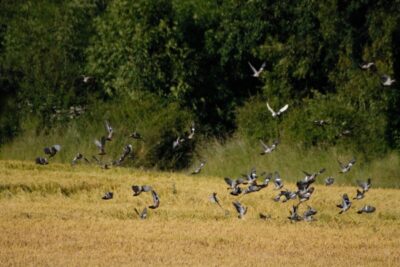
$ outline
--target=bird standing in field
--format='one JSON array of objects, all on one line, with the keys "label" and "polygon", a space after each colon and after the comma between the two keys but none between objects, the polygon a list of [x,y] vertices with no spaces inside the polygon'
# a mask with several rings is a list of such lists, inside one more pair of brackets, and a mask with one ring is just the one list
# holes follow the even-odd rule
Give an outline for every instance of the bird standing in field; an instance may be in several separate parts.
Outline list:
[{"label": "bird standing in field", "polygon": [[264,69],[266,65],[266,61],[265,63],[264,61],[259,69],[258,71],[249,61],[248,63],[253,72],[253,75],[252,76],[256,78],[260,76],[260,75]]},{"label": "bird standing in field", "polygon": [[351,207],[351,202],[347,194],[344,194],[342,197],[342,204],[338,204],[337,207],[338,207],[342,210],[338,213],[341,214],[346,211]]},{"label": "bird standing in field", "polygon": [[48,163],[48,162],[47,158],[41,157],[37,157],[35,160],[36,164],[41,165],[47,165]]},{"label": "bird standing in field", "polygon": [[368,205],[363,206],[360,210],[357,211],[358,214],[361,214],[365,212],[366,213],[373,213],[376,209],[375,207]]},{"label": "bird standing in field", "polygon": [[104,200],[109,200],[113,198],[113,192],[106,192],[102,198]]},{"label": "bird standing in field", "polygon": [[279,144],[279,141],[277,140],[274,141],[271,146],[266,145],[262,140],[259,140],[261,144],[262,148],[262,152],[259,154],[262,155],[269,154],[270,153],[276,149],[278,144]]},{"label": "bird standing in field", "polygon": [[267,107],[270,112],[271,112],[272,116],[272,117],[276,118],[274,117],[279,117],[281,114],[287,110],[289,105],[287,104],[280,109],[276,112],[271,108],[268,102],[267,103]]},{"label": "bird standing in field", "polygon": [[61,149],[61,146],[57,144],[55,145],[54,145],[50,147],[46,147],[44,148],[44,152],[47,156],[48,154],[50,159],[51,158],[57,154],[57,151],[58,153]]}]

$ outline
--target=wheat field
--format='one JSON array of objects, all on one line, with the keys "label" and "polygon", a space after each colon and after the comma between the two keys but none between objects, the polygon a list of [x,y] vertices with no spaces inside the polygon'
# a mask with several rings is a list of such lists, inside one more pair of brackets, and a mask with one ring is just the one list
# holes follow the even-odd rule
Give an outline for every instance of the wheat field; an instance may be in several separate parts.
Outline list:
[{"label": "wheat field", "polygon": [[[38,166],[30,162],[14,161],[0,161],[0,261],[2,266],[174,266],[182,265],[199,266],[275,266],[287,264],[305,266],[400,266],[400,190],[372,188],[362,200],[354,200],[352,208],[340,216],[336,207],[343,193],[348,193],[351,198],[355,195],[356,186],[330,186],[317,185],[313,196],[307,204],[318,210],[317,221],[291,223],[287,218],[291,205],[296,202],[278,203],[271,200],[277,194],[272,185],[257,193],[236,197],[229,195],[222,177],[192,176],[183,174],[154,172],[122,168],[103,170],[94,166],[75,166],[56,164]],[[159,193],[161,204],[157,210],[150,210],[147,220],[140,220],[133,209],[141,210],[152,203],[151,194],[145,193],[133,198],[131,188],[132,184],[149,184]],[[237,199],[249,209],[244,219],[239,220],[231,202]],[[356,210],[366,203],[376,207],[376,213],[357,215]],[[229,211],[228,215],[216,205],[209,201],[209,195],[216,191],[224,209]],[[271,215],[271,219],[264,221],[258,218],[259,211]],[[108,191],[114,192],[114,198],[110,200],[100,199]],[[287,184],[288,189],[294,189],[295,184]],[[302,214],[306,205],[299,207]]]}]

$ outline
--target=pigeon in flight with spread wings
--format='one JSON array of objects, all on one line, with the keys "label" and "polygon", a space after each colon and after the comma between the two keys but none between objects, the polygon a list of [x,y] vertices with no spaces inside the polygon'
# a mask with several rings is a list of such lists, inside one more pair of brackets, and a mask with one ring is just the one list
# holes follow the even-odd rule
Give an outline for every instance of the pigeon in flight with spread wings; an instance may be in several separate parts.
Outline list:
[{"label": "pigeon in flight with spread wings", "polygon": [[263,63],[259,69],[258,71],[249,61],[248,63],[253,72],[253,75],[252,76],[257,78],[257,77],[261,76],[260,75],[264,69],[266,65],[266,62],[263,62]]},{"label": "pigeon in flight with spread wings", "polygon": [[262,147],[262,152],[259,154],[262,155],[269,154],[270,153],[276,149],[278,144],[280,143],[278,142],[280,141],[276,140],[271,144],[271,146],[266,145],[261,139],[259,140]]},{"label": "pigeon in flight with spread wings", "polygon": [[387,86],[387,87],[392,85],[392,84],[396,82],[396,80],[391,78],[391,77],[387,75],[383,75],[381,78],[381,83],[383,86]]},{"label": "pigeon in flight with spread wings", "polygon": [[149,208],[154,209],[158,208],[160,204],[160,200],[158,194],[153,190],[150,192],[152,193],[153,201],[153,205],[149,206]]},{"label": "pigeon in flight with spread wings", "polygon": [[278,117],[284,112],[288,109],[289,105],[287,104],[281,108],[280,107],[279,111],[275,112],[270,106],[268,102],[267,103],[267,107],[270,112],[271,112],[272,116],[272,117],[276,118],[274,117]]}]

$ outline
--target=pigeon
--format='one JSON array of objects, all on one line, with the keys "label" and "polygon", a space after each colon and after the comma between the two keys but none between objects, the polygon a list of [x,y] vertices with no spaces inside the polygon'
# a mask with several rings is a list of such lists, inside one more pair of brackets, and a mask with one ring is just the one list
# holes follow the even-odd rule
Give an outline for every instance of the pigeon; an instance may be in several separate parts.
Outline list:
[{"label": "pigeon", "polygon": [[259,213],[259,218],[262,220],[266,220],[271,218],[271,215],[267,214]]},{"label": "pigeon", "polygon": [[267,103],[267,107],[270,112],[271,112],[272,116],[272,117],[276,118],[274,117],[279,117],[281,114],[287,110],[289,105],[287,104],[281,108],[278,112],[275,112],[270,106],[268,102]]},{"label": "pigeon", "polygon": [[234,201],[236,202],[232,202],[232,203],[236,209],[239,215],[238,214],[238,218],[242,219],[245,214],[246,214],[247,210],[247,207],[245,207],[238,201]]},{"label": "pigeon", "polygon": [[234,188],[230,193],[232,195],[237,196],[241,194],[242,192],[242,188],[238,186]]},{"label": "pigeon", "polygon": [[50,147],[45,147],[44,149],[44,153],[47,155],[49,155],[49,159],[50,158],[56,155],[56,153],[60,151],[61,150],[61,146],[57,144],[55,145],[54,145]]},{"label": "pigeon", "polygon": [[139,213],[139,212],[136,208],[134,209],[137,214],[139,217],[139,218],[143,220],[147,218],[147,207],[145,207],[142,212]]},{"label": "pigeon", "polygon": [[317,211],[311,207],[309,206],[307,206],[307,210],[304,212],[303,217],[305,221],[311,221],[316,220],[312,217],[317,214]]},{"label": "pigeon", "polygon": [[225,177],[224,180],[228,185],[229,186],[228,189],[234,189],[238,186],[237,181],[238,180],[234,180],[228,177]]},{"label": "pigeon", "polygon": [[218,198],[217,197],[217,193],[213,192],[210,196],[209,198],[212,203],[216,203],[218,206],[222,208],[221,204],[220,203]]},{"label": "pigeon", "polygon": [[280,195],[281,193],[281,196],[283,196],[286,198],[281,202],[286,202],[292,199],[295,199],[297,196],[296,192],[293,192],[286,189],[287,190],[281,191]]},{"label": "pigeon", "polygon": [[94,142],[95,142],[95,144],[99,150],[100,150],[99,155],[104,155],[106,154],[105,150],[106,138],[105,136],[102,136],[100,140],[100,141],[96,139]]},{"label": "pigeon", "polygon": [[140,133],[136,131],[135,131],[129,136],[134,139],[141,140],[143,141],[143,139]]},{"label": "pigeon", "polygon": [[249,187],[245,189],[243,193],[243,194],[247,194],[259,191],[264,187],[260,186],[262,185],[252,184],[248,186]]},{"label": "pigeon", "polygon": [[131,187],[133,192],[134,192],[133,196],[137,196],[141,194],[143,192],[148,192],[152,191],[152,187],[147,185],[139,186],[141,185],[134,185]]},{"label": "pigeon", "polygon": [[248,63],[253,72],[253,75],[252,76],[257,78],[257,76],[258,78],[264,69],[266,65],[266,62],[263,62],[259,70],[256,70],[254,66],[249,62]]},{"label": "pigeon", "polygon": [[261,186],[266,187],[267,187],[272,177],[272,173],[268,173],[265,177],[263,183],[262,182]]},{"label": "pigeon", "polygon": [[152,193],[153,201],[153,205],[149,206],[149,208],[154,209],[158,208],[160,204],[160,202],[158,194],[153,190],[150,192]]},{"label": "pigeon", "polygon": [[391,77],[387,75],[383,75],[381,78],[381,84],[386,87],[390,86],[394,83],[397,81],[395,79],[391,79]]},{"label": "pigeon", "polygon": [[371,183],[371,178],[368,178],[367,181],[363,181],[357,180],[357,183],[362,190],[366,192],[369,190],[372,184]]},{"label": "pigeon", "polygon": [[191,140],[192,139],[194,138],[195,130],[195,125],[193,121],[190,128],[190,131],[187,137],[187,139]]},{"label": "pigeon", "polygon": [[334,182],[334,178],[332,177],[327,177],[325,180],[325,185],[328,186],[332,185]]},{"label": "pigeon", "polygon": [[172,147],[173,149],[177,149],[185,140],[185,139],[180,137],[179,135],[178,138],[173,142]]},{"label": "pigeon", "polygon": [[106,192],[104,196],[101,198],[104,200],[109,200],[113,198],[113,192]]},{"label": "pigeon", "polygon": [[340,169],[341,169],[339,173],[345,173],[349,172],[351,168],[356,162],[355,158],[354,158],[351,160],[346,164],[344,164],[338,160],[339,166],[340,164]]},{"label": "pigeon", "polygon": [[80,160],[84,159],[88,164],[89,162],[90,161],[81,154],[82,153],[77,153],[77,154],[73,159],[71,164],[74,165],[76,164],[78,160]]},{"label": "pigeon", "polygon": [[259,154],[262,155],[268,154],[275,150],[277,146],[279,143],[279,141],[277,140],[274,141],[271,146],[266,145],[262,140],[259,140],[261,144],[262,148],[262,152]]},{"label": "pigeon", "polygon": [[274,180],[275,190],[278,190],[282,188],[283,187],[283,183],[279,174],[276,170],[275,172],[275,178]]},{"label": "pigeon", "polygon": [[346,211],[351,207],[351,202],[347,194],[345,193],[342,197],[342,204],[336,205],[342,210],[338,213],[341,214]]},{"label": "pigeon", "polygon": [[290,212],[290,216],[288,218],[291,222],[296,221],[301,221],[302,219],[303,218],[299,215],[298,215],[297,211],[298,209],[298,205],[294,206],[293,204],[292,209]]},{"label": "pigeon", "polygon": [[298,191],[297,194],[301,203],[302,202],[309,200],[311,196],[314,191],[314,187],[311,187],[303,191]]},{"label": "pigeon", "polygon": [[123,152],[119,159],[114,162],[114,164],[119,166],[119,165],[123,164],[122,163],[128,155],[132,153],[133,149],[132,145],[130,144],[129,144],[124,147]]},{"label": "pigeon", "polygon": [[357,189],[357,193],[356,197],[352,198],[358,200],[365,198],[364,197],[364,195],[365,191],[363,190],[361,191]]},{"label": "pigeon", "polygon": [[372,70],[376,70],[376,67],[374,62],[366,62],[359,64],[359,67],[363,70],[367,70],[371,69]]},{"label": "pigeon", "polygon": [[107,120],[105,122],[105,126],[107,133],[106,141],[107,139],[107,141],[111,141],[113,136],[113,129]]},{"label": "pigeon", "polygon": [[82,81],[86,84],[90,83],[94,81],[94,77],[90,76],[82,75]]},{"label": "pigeon", "polygon": [[321,127],[326,125],[330,123],[329,122],[325,120],[314,120],[314,124],[317,126],[321,126]]},{"label": "pigeon", "polygon": [[36,164],[41,165],[47,165],[48,163],[48,162],[47,158],[41,157],[37,157],[35,160]]},{"label": "pigeon", "polygon": [[363,212],[368,213],[373,213],[376,209],[375,207],[368,205],[363,206],[360,210],[357,211],[358,214],[362,214]]},{"label": "pigeon", "polygon": [[205,166],[205,162],[204,161],[200,162],[199,168],[198,166],[191,174],[194,175],[199,174],[204,166]]},{"label": "pigeon", "polygon": [[97,158],[98,157],[93,156],[92,157],[96,162],[96,163],[100,165],[102,169],[109,169],[110,167],[111,166],[107,163],[104,163]]}]

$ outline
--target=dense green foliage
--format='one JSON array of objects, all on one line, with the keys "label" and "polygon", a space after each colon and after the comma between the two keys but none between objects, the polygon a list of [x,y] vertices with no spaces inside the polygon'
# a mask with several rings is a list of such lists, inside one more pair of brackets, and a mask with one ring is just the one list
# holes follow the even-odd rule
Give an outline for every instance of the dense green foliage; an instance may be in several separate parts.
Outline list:
[{"label": "dense green foliage", "polygon": [[[240,136],[251,141],[260,139],[271,140],[276,138],[307,147],[315,146],[325,148],[337,145],[371,156],[380,155],[390,149],[400,149],[400,104],[399,81],[388,88],[381,85],[380,76],[385,74],[400,81],[400,1],[344,0],[312,1],[219,0],[137,0],[9,1],[0,1],[0,144],[4,144],[25,130],[23,122],[35,118],[34,131],[37,135],[50,135],[71,127],[81,136],[87,136],[103,128],[103,119],[109,119],[121,132],[129,132],[138,127],[151,142],[142,145],[140,165],[167,168],[182,168],[192,160],[184,154],[192,155],[195,143],[190,143],[178,158],[171,151],[171,142],[185,131],[192,120],[196,122],[198,131],[205,136],[227,137],[237,130]],[[279,119],[273,119],[266,107],[267,100],[275,109],[289,102],[289,110]],[[267,66],[259,78],[253,78],[248,62],[258,67],[265,61]],[[359,63],[374,61],[377,68],[366,71],[359,69]],[[67,112],[72,108],[82,108],[88,112],[78,118]],[[330,123],[323,127],[315,127],[313,120],[326,120]],[[97,125],[89,127],[75,127],[83,122]],[[84,82],[83,75],[94,77],[90,82]],[[92,136],[85,141],[93,145]]]}]

